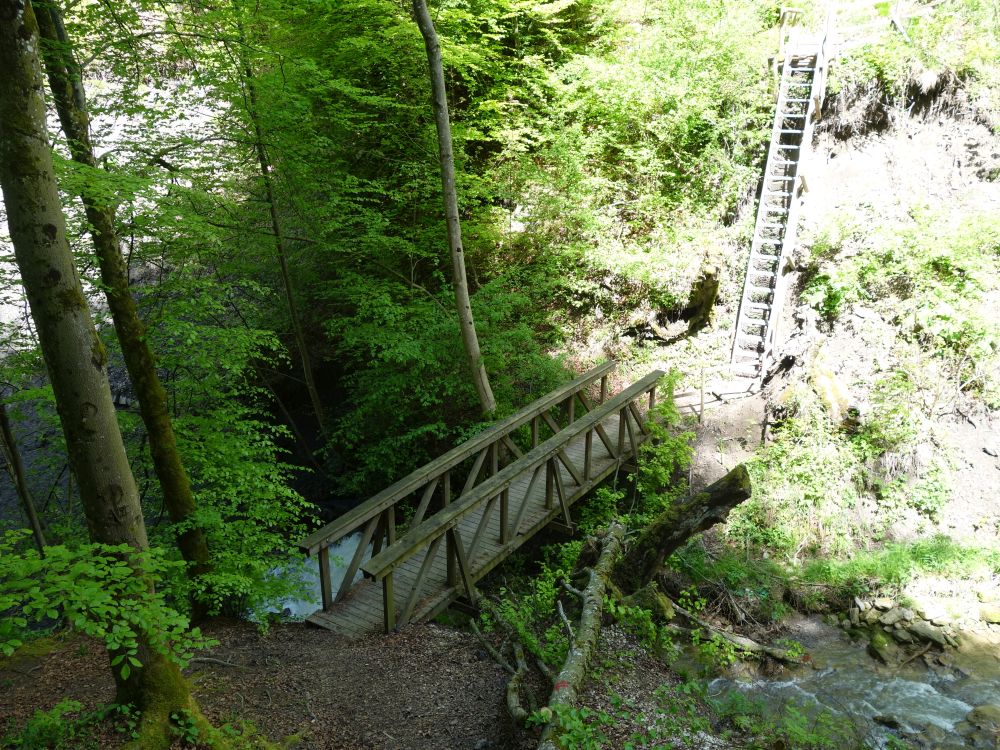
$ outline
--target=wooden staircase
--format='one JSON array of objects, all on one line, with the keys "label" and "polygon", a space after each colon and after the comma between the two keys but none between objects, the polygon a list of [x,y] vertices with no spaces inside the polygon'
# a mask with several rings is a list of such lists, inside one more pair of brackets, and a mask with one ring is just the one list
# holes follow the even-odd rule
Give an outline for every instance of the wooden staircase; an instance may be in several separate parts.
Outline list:
[{"label": "wooden staircase", "polygon": [[756,220],[735,333],[731,362],[733,375],[761,381],[772,357],[787,284],[783,276],[785,261],[795,246],[800,193],[805,189],[800,163],[803,151],[810,146],[814,121],[818,118],[825,88],[827,59],[826,52],[827,33],[819,43],[795,44],[783,59],[769,149],[762,184]]}]

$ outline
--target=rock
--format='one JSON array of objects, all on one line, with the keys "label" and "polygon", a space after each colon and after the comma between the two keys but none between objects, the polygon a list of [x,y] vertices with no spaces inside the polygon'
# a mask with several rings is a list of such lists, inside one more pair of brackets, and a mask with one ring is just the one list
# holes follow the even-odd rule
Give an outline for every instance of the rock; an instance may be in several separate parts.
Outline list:
[{"label": "rock", "polygon": [[862,613],[866,612],[872,606],[869,601],[860,599],[859,597],[855,597],[854,600],[855,607]]},{"label": "rock", "polygon": [[871,635],[867,649],[870,655],[886,664],[895,664],[898,660],[899,647],[892,641],[882,631],[875,631]]},{"label": "rock", "polygon": [[982,729],[989,729],[1000,730],[1000,705],[990,704],[986,704],[973,709],[966,715],[965,720],[976,727]]},{"label": "rock", "polygon": [[1000,602],[991,602],[983,605],[980,608],[979,619],[984,622],[994,624],[1000,624]]},{"label": "rock", "polygon": [[894,717],[882,715],[875,715],[872,720],[877,723],[888,728],[897,730],[902,728],[902,723]]},{"label": "rock", "polygon": [[945,635],[941,629],[936,627],[925,621],[919,620],[909,626],[908,630],[912,635],[921,640],[935,643],[941,646],[948,645]]},{"label": "rock", "polygon": [[879,613],[877,609],[871,608],[865,612],[864,620],[867,624],[872,625],[878,621]]},{"label": "rock", "polygon": [[894,607],[883,614],[879,617],[879,621],[884,625],[892,626],[904,619],[903,610],[898,607]]},{"label": "rock", "polygon": [[628,597],[624,600],[626,604],[646,610],[652,613],[654,621],[661,624],[669,622],[675,618],[675,612],[672,602],[658,588],[656,582],[651,582]]},{"label": "rock", "polygon": [[883,611],[891,609],[895,604],[894,599],[882,597],[874,599],[872,603],[875,609]]},{"label": "rock", "polygon": [[909,644],[913,643],[913,637],[907,630],[903,629],[899,629],[897,630],[893,630],[892,635],[899,643]]},{"label": "rock", "polygon": [[860,624],[860,610],[856,607],[851,607],[848,613],[850,624],[854,627],[858,627]]}]

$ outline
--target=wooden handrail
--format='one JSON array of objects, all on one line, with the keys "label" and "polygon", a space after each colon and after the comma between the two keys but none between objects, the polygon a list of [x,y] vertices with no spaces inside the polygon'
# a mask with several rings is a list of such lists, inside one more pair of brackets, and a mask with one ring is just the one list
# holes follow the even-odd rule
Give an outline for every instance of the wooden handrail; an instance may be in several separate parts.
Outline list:
[{"label": "wooden handrail", "polygon": [[445,534],[457,524],[461,518],[483,503],[500,495],[519,477],[555,459],[569,442],[580,434],[596,428],[604,419],[628,406],[635,399],[655,388],[664,373],[656,370],[571,424],[473,489],[459,500],[418,525],[365,563],[361,568],[365,575],[376,580],[382,580],[411,556]]},{"label": "wooden handrail", "polygon": [[607,376],[617,366],[613,360],[596,367],[546,395],[521,410],[479,433],[436,459],[412,472],[392,485],[337,519],[314,532],[299,543],[299,547],[310,555],[356,530],[361,525],[377,516],[401,500],[477,453],[508,436],[515,430],[586,388],[592,383]]}]

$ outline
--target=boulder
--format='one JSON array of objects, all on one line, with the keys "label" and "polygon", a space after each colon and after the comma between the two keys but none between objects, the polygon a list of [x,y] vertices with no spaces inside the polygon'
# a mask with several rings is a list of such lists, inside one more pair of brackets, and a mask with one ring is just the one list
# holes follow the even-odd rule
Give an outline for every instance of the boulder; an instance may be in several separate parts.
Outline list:
[{"label": "boulder", "polygon": [[871,635],[867,649],[870,655],[886,664],[894,664],[898,661],[899,647],[882,631],[876,630]]},{"label": "boulder", "polygon": [[910,634],[922,641],[929,641],[941,646],[946,646],[948,643],[944,632],[939,628],[923,620],[918,620],[908,627]]},{"label": "boulder", "polygon": [[892,635],[898,642],[906,644],[911,644],[914,640],[912,635],[906,629],[894,629]]},{"label": "boulder", "polygon": [[874,624],[878,621],[879,615],[879,610],[872,608],[867,610],[864,614],[864,622],[870,625]]},{"label": "boulder", "polygon": [[850,607],[848,614],[851,626],[856,627],[860,626],[860,610],[856,607]]},{"label": "boulder", "polygon": [[890,598],[883,597],[874,599],[872,603],[875,609],[883,611],[891,609],[895,604],[894,600]]},{"label": "boulder", "polygon": [[965,720],[976,727],[981,729],[994,730],[1000,730],[1000,705],[992,704],[986,704],[973,709],[966,715]]},{"label": "boulder", "polygon": [[994,624],[1000,624],[1000,602],[991,602],[983,605],[980,608],[979,619],[984,622]]},{"label": "boulder", "polygon": [[893,607],[893,608],[885,612],[879,617],[879,621],[884,625],[891,626],[904,619],[904,610],[899,607]]},{"label": "boulder", "polygon": [[624,599],[624,603],[651,612],[655,622],[663,624],[672,621],[676,615],[673,604],[667,596],[660,592],[655,582],[651,582],[645,586]]}]

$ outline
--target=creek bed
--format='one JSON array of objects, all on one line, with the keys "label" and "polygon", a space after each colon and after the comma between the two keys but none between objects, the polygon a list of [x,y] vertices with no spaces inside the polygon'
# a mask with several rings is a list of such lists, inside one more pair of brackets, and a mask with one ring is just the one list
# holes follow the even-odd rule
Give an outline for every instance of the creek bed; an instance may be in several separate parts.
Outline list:
[{"label": "creek bed", "polygon": [[1000,703],[1000,654],[995,643],[970,633],[964,636],[961,650],[949,649],[941,665],[928,666],[922,657],[902,666],[885,666],[870,657],[863,642],[852,641],[844,631],[811,617],[794,621],[789,637],[802,643],[812,660],[812,666],[781,670],[778,676],[731,675],[711,680],[708,691],[715,696],[737,689],[752,699],[761,700],[776,713],[789,703],[799,705],[805,713],[814,716],[824,712],[839,720],[847,719],[857,727],[857,737],[870,747],[883,748],[889,746],[890,738],[903,736],[920,746],[945,748],[994,747],[995,738],[988,743],[966,740],[966,716],[977,706]]}]

